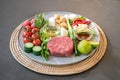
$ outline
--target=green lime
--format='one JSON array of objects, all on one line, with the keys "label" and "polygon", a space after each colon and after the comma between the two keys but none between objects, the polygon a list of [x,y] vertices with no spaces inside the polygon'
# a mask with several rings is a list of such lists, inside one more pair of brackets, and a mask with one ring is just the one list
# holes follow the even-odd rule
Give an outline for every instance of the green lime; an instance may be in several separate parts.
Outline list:
[{"label": "green lime", "polygon": [[90,41],[91,46],[94,48],[96,48],[99,44],[99,42],[95,41]]},{"label": "green lime", "polygon": [[80,41],[77,47],[79,52],[82,54],[89,54],[91,52],[92,48],[90,42],[86,40],[81,40],[83,41]]}]

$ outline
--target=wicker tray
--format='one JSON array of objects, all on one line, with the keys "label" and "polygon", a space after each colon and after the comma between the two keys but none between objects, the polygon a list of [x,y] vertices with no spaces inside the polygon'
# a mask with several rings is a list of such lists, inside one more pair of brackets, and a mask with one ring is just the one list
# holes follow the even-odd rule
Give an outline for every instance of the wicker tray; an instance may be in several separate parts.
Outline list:
[{"label": "wicker tray", "polygon": [[21,50],[21,49],[18,42],[18,35],[21,28],[23,24],[22,22],[14,31],[11,36],[10,43],[10,49],[12,54],[17,61],[25,67],[33,71],[44,74],[53,75],[68,75],[72,74],[79,73],[83,72],[93,67],[94,66],[101,60],[105,53],[107,46],[107,42],[106,37],[104,33],[100,27],[96,24],[95,24],[97,27],[100,33],[100,44],[99,49],[98,47],[96,51],[93,55],[82,61],[74,64],[62,66],[61,66],[45,65],[34,61],[29,58],[23,54],[23,50]]}]

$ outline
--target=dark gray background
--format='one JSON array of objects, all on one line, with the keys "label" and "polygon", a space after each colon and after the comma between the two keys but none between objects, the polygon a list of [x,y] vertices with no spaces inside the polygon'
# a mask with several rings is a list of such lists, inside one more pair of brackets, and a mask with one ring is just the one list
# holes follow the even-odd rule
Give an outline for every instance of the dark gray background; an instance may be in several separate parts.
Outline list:
[{"label": "dark gray background", "polygon": [[[120,78],[120,0],[0,0],[0,80],[119,80]],[[89,70],[80,74],[71,75],[67,76],[52,76],[40,74],[37,73],[29,70],[24,67],[17,62],[13,57],[10,51],[9,47],[9,43],[11,35],[14,30],[20,23],[28,18],[29,18],[40,12],[45,12],[47,11],[68,11],[81,14],[94,21],[99,25],[100,25],[103,30],[106,34],[108,41],[108,46],[104,57],[103,58],[96,66]]]}]

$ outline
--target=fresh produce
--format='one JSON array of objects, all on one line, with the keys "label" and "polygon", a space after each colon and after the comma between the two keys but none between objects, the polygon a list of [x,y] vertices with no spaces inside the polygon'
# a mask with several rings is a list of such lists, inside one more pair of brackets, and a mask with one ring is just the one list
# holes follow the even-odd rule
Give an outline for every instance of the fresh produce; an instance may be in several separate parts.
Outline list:
[{"label": "fresh produce", "polygon": [[31,32],[34,34],[35,33],[39,33],[39,28],[33,28]]},{"label": "fresh produce", "polygon": [[31,26],[33,24],[36,19],[34,18],[30,20]]},{"label": "fresh produce", "polygon": [[73,55],[77,56],[81,55],[80,54],[77,49],[77,43],[76,39],[75,34],[69,22],[68,21],[67,19],[68,30],[70,38],[73,40],[74,44],[74,46],[75,54]]},{"label": "fresh produce", "polygon": [[26,26],[30,26],[31,24],[29,20],[25,20],[27,21],[24,21],[23,25]]},{"label": "fresh produce", "polygon": [[34,41],[33,39],[33,44],[36,46],[40,46],[41,42],[40,39],[35,39]]},{"label": "fresh produce", "polygon": [[91,46],[94,48],[98,47],[99,46],[99,42],[95,41],[90,41]]},{"label": "fresh produce", "polygon": [[74,26],[80,24],[86,24],[88,25],[92,22],[90,21],[83,20],[79,19],[76,19],[78,20],[74,20],[72,26]]},{"label": "fresh produce", "polygon": [[48,38],[46,37],[44,32],[43,29],[46,25],[47,26],[48,23],[47,23],[43,26],[44,27],[40,29],[40,33],[41,37],[40,37],[42,42],[41,45],[41,52],[40,50],[42,57],[46,60],[48,60],[49,55],[50,55],[49,51],[47,47],[47,44],[50,39],[51,38]]},{"label": "fresh produce", "polygon": [[80,41],[77,47],[79,52],[82,54],[86,54],[85,55],[90,53],[92,49],[92,47],[89,41],[85,40],[81,40],[83,41]]},{"label": "fresh produce", "polygon": [[28,42],[26,43],[25,43],[24,47],[24,51],[27,53],[31,53],[32,52],[33,44],[34,43]]},{"label": "fresh produce", "polygon": [[[39,29],[37,25],[37,27],[34,26],[33,28],[33,24],[35,23],[35,19],[36,20],[38,20],[38,18],[37,16],[37,19],[36,18],[34,18],[30,20],[26,20],[23,24],[24,27],[22,28],[24,28],[22,32],[22,34],[24,45],[24,51],[28,53],[31,53],[32,52],[36,55],[40,55],[40,49],[41,51],[40,44],[41,46],[40,33],[39,35],[40,31],[40,27]],[[42,19],[39,19],[39,21],[40,20]]]},{"label": "fresh produce", "polygon": [[35,27],[39,28],[40,29],[45,25],[47,21],[45,20],[44,15],[43,13],[39,14],[34,17],[36,18],[34,22]]},{"label": "fresh produce", "polygon": [[40,50],[41,52],[41,47],[39,46],[35,46],[31,49],[33,50],[33,54],[37,56],[41,55]]},{"label": "fresh produce", "polygon": [[40,39],[40,37],[39,33],[34,33],[36,34],[32,34],[32,36],[31,36],[33,40]]},{"label": "fresh produce", "polygon": [[29,31],[23,31],[22,35],[24,39],[26,37],[31,37],[32,33]]},{"label": "fresh produce", "polygon": [[23,40],[24,43],[31,42],[34,40],[30,37],[27,37],[23,38]]},{"label": "fresh produce", "polygon": [[24,26],[24,30],[28,32],[30,32],[32,30],[31,26]]}]

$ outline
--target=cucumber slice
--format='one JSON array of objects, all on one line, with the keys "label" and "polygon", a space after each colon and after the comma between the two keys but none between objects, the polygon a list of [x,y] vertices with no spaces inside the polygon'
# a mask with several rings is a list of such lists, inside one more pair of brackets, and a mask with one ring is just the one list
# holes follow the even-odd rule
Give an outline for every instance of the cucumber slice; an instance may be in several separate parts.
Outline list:
[{"label": "cucumber slice", "polygon": [[27,43],[25,43],[24,47],[24,51],[27,53],[31,53],[32,52],[33,44],[34,43],[29,42]]},{"label": "cucumber slice", "polygon": [[34,46],[33,49],[33,54],[37,56],[39,56],[41,53],[40,54],[41,48],[40,46]]}]

